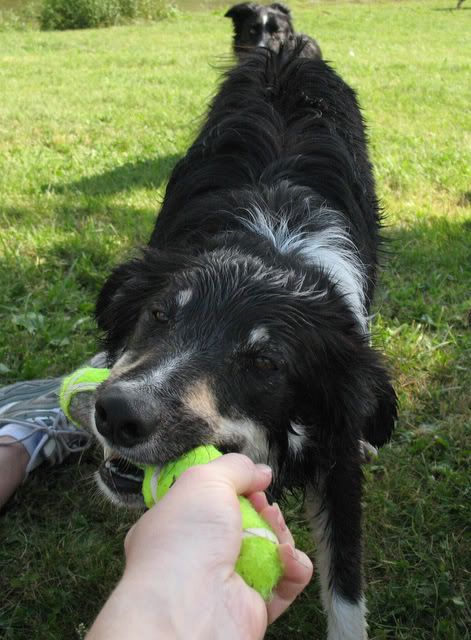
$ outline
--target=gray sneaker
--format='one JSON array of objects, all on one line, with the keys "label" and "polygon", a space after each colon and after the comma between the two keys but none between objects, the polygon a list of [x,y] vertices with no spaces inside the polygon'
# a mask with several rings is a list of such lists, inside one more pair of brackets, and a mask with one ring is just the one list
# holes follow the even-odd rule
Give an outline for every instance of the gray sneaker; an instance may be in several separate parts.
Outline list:
[{"label": "gray sneaker", "polygon": [[[16,404],[30,401],[55,391],[58,395],[63,378],[55,378],[53,379],[44,379],[19,382],[0,388],[0,415],[7,411]],[[47,408],[58,407],[57,401]]]},{"label": "gray sneaker", "polygon": [[[31,401],[43,396],[45,403],[44,408],[52,408],[59,407],[58,395],[64,377],[52,378],[26,381],[22,381],[6,386],[0,388],[0,415],[7,411],[16,404],[24,402],[27,406],[27,401]],[[107,356],[105,352],[100,352],[82,365],[98,368],[103,368],[107,366]],[[48,395],[52,392],[56,392],[56,395]]]},{"label": "gray sneaker", "polygon": [[[60,464],[70,453],[83,451],[91,444],[92,435],[79,429],[69,421],[59,407],[58,395],[61,379],[35,381],[35,386],[28,382],[22,383],[17,383],[6,388],[9,392],[0,394],[0,437],[9,436],[22,443],[30,455],[30,459],[26,471],[26,475],[46,460],[51,464]],[[38,396],[39,389],[44,390],[47,386],[50,390],[53,385],[53,389]],[[26,398],[21,401],[12,400],[19,397]],[[10,443],[0,443],[0,446],[9,446]]]}]

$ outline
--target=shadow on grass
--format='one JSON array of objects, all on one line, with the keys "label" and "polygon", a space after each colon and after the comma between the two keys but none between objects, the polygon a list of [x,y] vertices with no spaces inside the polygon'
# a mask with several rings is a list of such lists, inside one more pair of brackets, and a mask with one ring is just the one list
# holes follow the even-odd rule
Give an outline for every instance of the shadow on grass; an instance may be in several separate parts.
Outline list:
[{"label": "shadow on grass", "polygon": [[421,321],[429,324],[431,328],[440,323],[440,318],[457,321],[460,314],[465,318],[466,304],[471,286],[471,226],[468,221],[434,217],[422,220],[408,228],[390,228],[386,230],[386,250],[383,270],[380,274],[376,305],[386,317],[402,322]]},{"label": "shadow on grass", "polygon": [[[70,192],[55,200],[38,206],[18,207],[9,207],[2,210],[7,224],[18,238],[28,234],[36,235],[35,242],[36,250],[44,251],[44,240],[49,247],[48,227],[53,228],[55,233],[67,234],[68,242],[79,246],[86,234],[91,232],[100,237],[118,237],[123,241],[128,241],[131,246],[135,242],[145,245],[150,237],[160,206],[161,199],[156,194],[155,203],[147,206],[137,207],[110,203],[97,197],[85,197],[80,201]],[[3,247],[4,255],[15,255],[20,253],[12,242],[10,247]],[[85,247],[82,252],[87,253]]]},{"label": "shadow on grass", "polygon": [[104,195],[111,195],[121,192],[140,188],[157,189],[167,180],[171,171],[182,154],[170,154],[166,156],[151,158],[134,162],[129,162],[99,174],[85,177],[73,182],[43,185],[43,191],[52,191],[57,193],[78,192],[91,196]]},{"label": "shadow on grass", "polygon": [[[0,385],[27,379],[38,378],[67,372],[80,364],[93,348],[93,336],[97,334],[93,319],[93,306],[100,290],[113,267],[138,252],[138,247],[147,244],[156,216],[154,209],[104,205],[99,209],[74,205],[71,197],[65,196],[47,212],[47,221],[42,220],[40,210],[32,223],[29,209],[16,208],[8,211],[10,223],[18,238],[27,237],[37,225],[39,232],[25,246],[12,240],[0,256],[0,352]],[[51,227],[55,233],[48,233]]]},{"label": "shadow on grass", "polygon": [[[126,259],[148,243],[156,215],[152,209],[140,209],[132,207],[109,207],[99,212],[81,207],[70,207],[65,202],[62,206],[56,206],[50,219],[56,230],[60,229],[60,233],[50,236],[46,232],[39,237],[31,251],[18,251],[15,246],[0,255],[0,280],[3,285],[0,292],[0,318],[3,309],[9,308],[8,301],[12,301],[13,307],[23,307],[42,303],[49,298],[56,285],[64,285],[65,280],[69,280],[67,287],[61,294],[61,304],[67,303],[66,298],[74,299],[81,289],[91,287],[96,294],[97,281],[101,285],[115,264]],[[18,217],[14,227],[21,231],[22,210],[13,210]],[[15,278],[9,277],[14,272]]]},{"label": "shadow on grass", "polygon": [[[463,582],[463,536],[466,509],[463,479],[459,477],[460,447],[465,451],[464,439],[457,427],[450,437],[445,431],[450,423],[463,419],[461,405],[465,371],[456,367],[459,358],[465,356],[466,329],[459,324],[470,283],[470,227],[464,222],[433,217],[406,228],[390,228],[390,258],[380,279],[386,292],[381,311],[386,323],[395,329],[395,322],[411,325],[428,313],[426,334],[450,331],[454,341],[448,359],[424,358],[424,344],[415,345],[415,372],[428,383],[411,391],[408,420],[411,425],[434,424],[436,431],[419,430],[407,438],[395,436],[392,447],[375,463],[374,478],[366,486],[369,507],[365,516],[367,536],[370,616],[373,637],[423,640],[465,638],[464,616],[452,601],[461,595],[452,591],[453,585]],[[26,640],[34,636],[56,640],[75,637],[79,622],[87,627],[122,572],[122,541],[133,517],[100,503],[87,483],[96,465],[88,453],[79,468],[72,465],[34,473],[26,491],[21,489],[19,501],[3,516],[6,538],[0,551],[2,606],[0,629],[8,640]],[[67,371],[84,359],[80,349],[93,329],[70,331],[86,298],[88,308],[115,260],[124,260],[126,248],[109,243],[109,236],[89,229],[90,236],[78,233],[49,245],[38,268],[35,254],[22,254],[20,272],[13,259],[0,265],[6,283],[13,285],[5,297],[36,301],[37,308],[23,306],[24,312],[38,311],[48,319],[33,336],[17,328],[8,341],[7,352],[15,351],[12,368],[42,360],[34,374],[45,374],[48,357],[61,357],[51,374]],[[317,586],[313,583],[287,614],[268,631],[267,640],[319,638],[325,625],[320,609]],[[407,332],[399,335],[389,354],[392,361],[402,355],[408,368]],[[120,231],[130,252],[139,244],[139,229],[126,227]],[[66,347],[47,346],[51,331],[54,338],[70,337]],[[431,550],[433,544],[446,559],[446,571]],[[23,280],[22,291],[14,290],[13,281]],[[22,558],[23,571],[18,575],[18,556]],[[9,318],[3,318],[6,340]],[[309,535],[299,528],[301,539]],[[119,217],[115,232],[120,236]],[[46,326],[55,323],[54,332]]]}]

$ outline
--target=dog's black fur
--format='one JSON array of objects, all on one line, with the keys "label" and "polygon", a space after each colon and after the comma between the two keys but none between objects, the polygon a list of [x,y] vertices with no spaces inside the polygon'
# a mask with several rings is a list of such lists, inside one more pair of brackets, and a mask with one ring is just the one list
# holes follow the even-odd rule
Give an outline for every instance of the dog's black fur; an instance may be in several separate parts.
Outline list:
[{"label": "dog's black fur", "polygon": [[173,171],[149,245],[142,255],[116,268],[99,295],[96,312],[99,326],[104,331],[112,372],[109,380],[100,387],[96,407],[96,426],[103,440],[128,461],[161,464],[200,444],[213,443],[225,451],[240,451],[274,466],[274,495],[292,487],[307,490],[310,515],[319,548],[319,567],[325,607],[329,616],[329,639],[356,640],[366,637],[362,596],[361,533],[362,452],[366,442],[379,447],[390,438],[396,415],[396,397],[381,356],[369,344],[367,317],[376,283],[380,220],[363,121],[354,93],[324,61],[304,58],[302,38],[291,51],[256,50],[226,76],[197,139]]},{"label": "dog's black fur", "polygon": [[[232,18],[234,31],[233,42],[233,48],[236,55],[241,58],[246,54],[252,52],[257,46],[267,48],[277,53],[282,45],[289,48],[295,44],[295,33],[290,9],[284,4],[276,2],[269,5],[262,5],[254,3],[245,2],[234,5],[225,13],[225,17]],[[318,58],[322,57],[321,49],[317,42],[311,38],[307,38],[303,53],[304,57]]]}]

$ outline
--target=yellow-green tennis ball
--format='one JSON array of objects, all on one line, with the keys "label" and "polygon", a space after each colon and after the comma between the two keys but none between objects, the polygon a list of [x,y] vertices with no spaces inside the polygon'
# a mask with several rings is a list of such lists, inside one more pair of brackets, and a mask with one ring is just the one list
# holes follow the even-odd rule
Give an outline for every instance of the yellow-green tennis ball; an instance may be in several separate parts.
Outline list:
[{"label": "yellow-green tennis ball", "polygon": [[[265,600],[269,600],[272,592],[282,575],[283,571],[278,549],[278,540],[270,527],[256,511],[246,497],[239,497],[242,519],[242,541],[240,554],[236,566],[236,571],[248,585],[257,590]],[[175,461],[169,463],[162,468],[151,466],[144,467],[144,477],[142,492],[146,506],[150,508],[164,496],[179,476],[187,469],[193,466],[207,463],[223,455],[214,446],[201,446],[191,451]]]},{"label": "yellow-green tennis ball", "polygon": [[272,592],[281,577],[283,572],[278,547],[278,540],[270,527],[257,512],[247,498],[240,496],[239,500],[241,508],[243,532],[242,545],[238,560],[236,564],[236,570],[246,583],[260,593],[264,600],[269,600]]},{"label": "yellow-green tennis ball", "polygon": [[111,370],[104,368],[83,367],[77,370],[63,380],[60,391],[59,397],[61,409],[73,423],[69,410],[71,402],[74,396],[79,393],[90,392],[94,392],[98,385],[105,381],[109,376]]},{"label": "yellow-green tennis ball", "polygon": [[175,481],[183,472],[192,467],[198,465],[205,464],[223,455],[212,445],[198,447],[190,451],[175,461],[172,461],[160,468],[150,465],[144,467],[144,477],[142,491],[145,503],[148,508],[152,506],[164,496]]}]

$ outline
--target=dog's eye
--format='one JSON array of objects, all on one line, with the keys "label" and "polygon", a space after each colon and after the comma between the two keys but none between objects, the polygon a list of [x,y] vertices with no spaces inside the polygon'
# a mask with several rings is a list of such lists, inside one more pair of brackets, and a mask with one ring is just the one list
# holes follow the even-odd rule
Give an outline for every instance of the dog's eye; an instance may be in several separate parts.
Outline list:
[{"label": "dog's eye", "polygon": [[257,356],[254,360],[254,366],[259,370],[272,371],[277,369],[277,366],[275,362],[269,358],[262,356]]},{"label": "dog's eye", "polygon": [[249,31],[250,35],[256,35],[258,31],[258,28],[256,27],[251,27]]},{"label": "dog's eye", "polygon": [[167,323],[169,320],[169,316],[163,309],[159,308],[156,308],[152,310],[152,315],[157,322],[162,323]]}]

